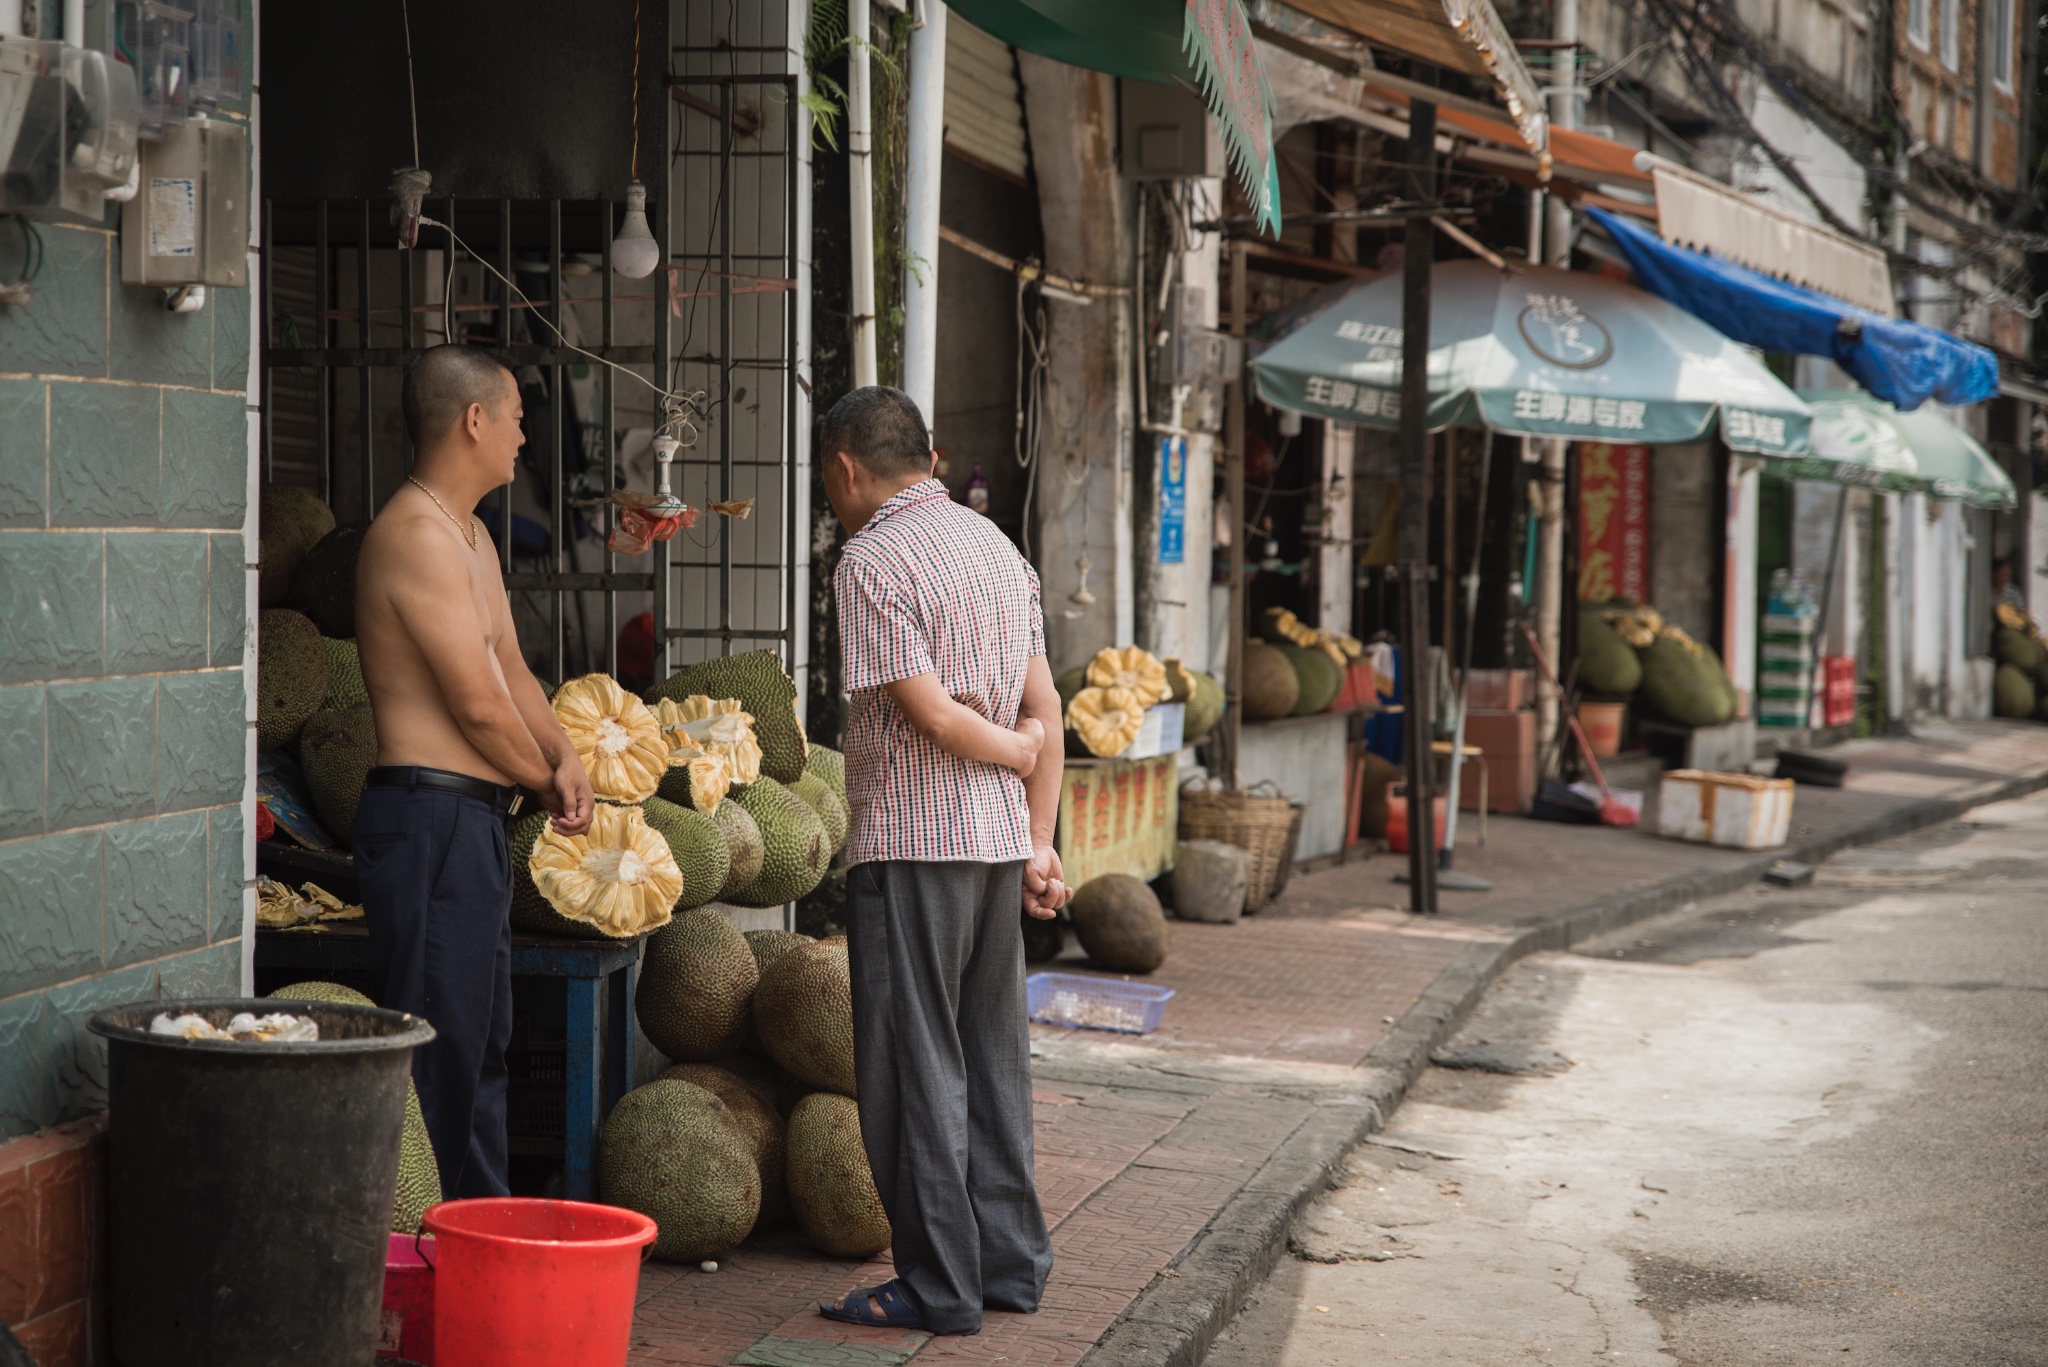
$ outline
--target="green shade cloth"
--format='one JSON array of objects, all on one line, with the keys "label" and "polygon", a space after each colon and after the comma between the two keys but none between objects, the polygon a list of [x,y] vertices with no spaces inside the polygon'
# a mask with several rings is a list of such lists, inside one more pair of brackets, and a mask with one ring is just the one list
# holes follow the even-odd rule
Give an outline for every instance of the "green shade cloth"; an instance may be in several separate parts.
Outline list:
[{"label": "green shade cloth", "polygon": [[1774,465],[1778,473],[1894,492],[1917,492],[1982,507],[2011,511],[2018,505],[2014,484],[1983,446],[1927,406],[1906,413],[1862,390],[1802,391],[1801,396],[1813,411],[1810,454]]},{"label": "green shade cloth", "polygon": [[1133,79],[1198,87],[1220,131],[1233,166],[1262,228],[1278,234],[1280,193],[1272,137],[1275,104],[1240,0],[951,0],[950,8],[976,26],[1015,47],[1066,64]]},{"label": "green shade cloth", "polygon": [[[1719,418],[1724,441],[1734,450],[1773,456],[1797,455],[1808,449],[1808,407],[1749,352],[1693,316],[1652,295],[1604,277],[1540,267],[1504,272],[1477,260],[1438,262],[1432,276],[1429,428],[1479,424],[1507,434],[1625,443],[1669,444],[1697,440]],[[1397,429],[1400,421],[1403,280],[1397,272],[1359,284],[1258,356],[1252,363],[1259,395],[1280,408],[1371,427]]]}]

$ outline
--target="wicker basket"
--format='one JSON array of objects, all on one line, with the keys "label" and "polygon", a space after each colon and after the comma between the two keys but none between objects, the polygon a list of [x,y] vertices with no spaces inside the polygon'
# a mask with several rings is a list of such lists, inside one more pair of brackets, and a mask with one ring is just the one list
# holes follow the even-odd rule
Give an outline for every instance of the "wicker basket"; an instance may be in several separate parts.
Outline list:
[{"label": "wicker basket", "polygon": [[1251,912],[1272,899],[1284,886],[1291,861],[1293,843],[1299,832],[1301,807],[1276,794],[1233,792],[1193,785],[1181,790],[1179,810],[1179,839],[1212,839],[1244,848],[1251,855],[1245,909]]}]

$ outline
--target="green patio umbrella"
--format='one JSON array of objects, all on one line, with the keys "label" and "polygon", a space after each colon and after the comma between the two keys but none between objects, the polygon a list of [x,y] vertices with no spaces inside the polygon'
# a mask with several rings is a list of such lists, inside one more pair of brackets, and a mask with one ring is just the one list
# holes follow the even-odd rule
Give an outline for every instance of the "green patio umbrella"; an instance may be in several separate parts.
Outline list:
[{"label": "green patio umbrella", "polygon": [[[1627,443],[1669,444],[1696,440],[1719,418],[1724,439],[1733,450],[1776,456],[1798,455],[1808,447],[1809,410],[1754,355],[1691,315],[1650,294],[1601,276],[1537,267],[1503,271],[1480,261],[1439,262],[1432,273],[1429,428],[1479,424],[1507,434]],[[1260,397],[1280,408],[1387,430],[1399,428],[1403,282],[1398,273],[1363,282],[1252,361]]]},{"label": "green patio umbrella", "polygon": [[1813,412],[1810,454],[1775,464],[1778,473],[1899,492],[1920,492],[1977,506],[2010,511],[2018,505],[2014,484],[1981,444],[1926,406],[1906,414],[1863,390],[1802,391],[1801,395]]}]

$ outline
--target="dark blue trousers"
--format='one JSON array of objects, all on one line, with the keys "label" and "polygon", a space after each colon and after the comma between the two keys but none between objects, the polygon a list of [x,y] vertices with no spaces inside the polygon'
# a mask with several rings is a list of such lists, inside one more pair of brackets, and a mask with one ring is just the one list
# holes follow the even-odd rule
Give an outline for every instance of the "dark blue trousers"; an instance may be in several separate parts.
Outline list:
[{"label": "dark blue trousers", "polygon": [[513,1025],[510,973],[510,860],[504,821],[491,803],[443,790],[366,787],[356,814],[352,843],[372,950],[384,974],[380,1005],[422,1016],[436,1029],[436,1039],[414,1053],[412,1068],[446,1199],[508,1195],[506,1051]]}]

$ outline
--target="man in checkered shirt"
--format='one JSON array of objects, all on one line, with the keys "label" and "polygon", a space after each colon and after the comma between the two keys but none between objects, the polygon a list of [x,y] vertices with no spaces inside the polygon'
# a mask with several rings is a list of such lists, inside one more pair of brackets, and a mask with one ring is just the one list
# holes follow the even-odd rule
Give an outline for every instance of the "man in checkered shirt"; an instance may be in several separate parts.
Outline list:
[{"label": "man in checkered shirt", "polygon": [[1052,842],[1061,776],[1061,707],[1046,660],[1039,585],[1035,572],[991,521],[953,502],[937,478],[927,427],[908,395],[880,386],[858,389],[834,406],[824,421],[819,457],[833,510],[852,532],[834,581],[850,706],[844,747],[852,822],[848,846],[848,927],[859,1109],[866,1152],[893,1231],[894,1279],[819,1308],[828,1317],[859,1324],[972,1334],[986,1309],[1035,1311],[1052,1259],[1033,1179],[1032,1108],[1020,910],[1050,918],[1069,896]]}]

